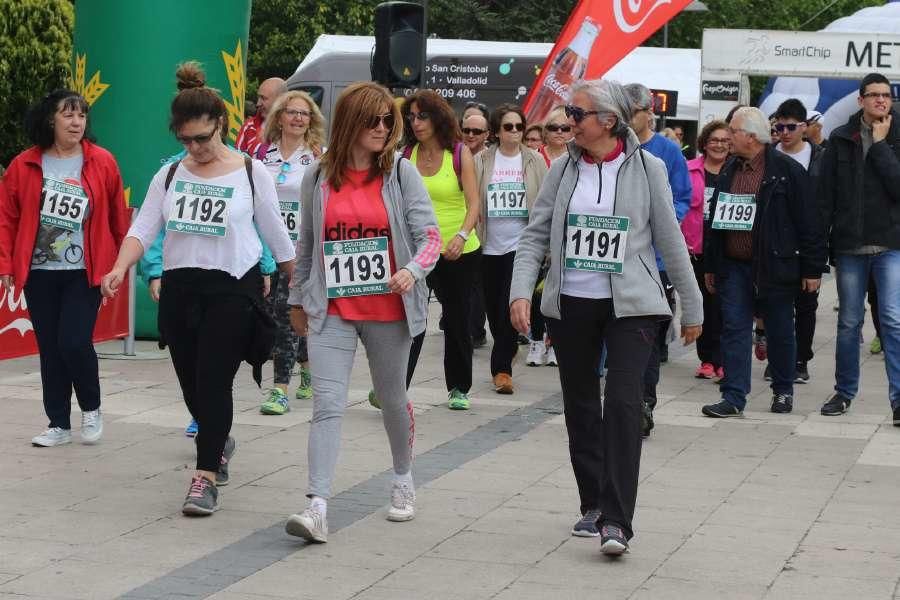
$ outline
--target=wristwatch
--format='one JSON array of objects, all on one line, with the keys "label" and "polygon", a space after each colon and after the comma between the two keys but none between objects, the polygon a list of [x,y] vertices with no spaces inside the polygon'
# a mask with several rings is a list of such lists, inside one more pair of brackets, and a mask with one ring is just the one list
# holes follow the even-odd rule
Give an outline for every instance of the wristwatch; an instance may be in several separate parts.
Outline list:
[{"label": "wristwatch", "polygon": [[464,241],[468,241],[468,234],[463,230],[461,230],[456,233],[457,236],[461,237]]}]

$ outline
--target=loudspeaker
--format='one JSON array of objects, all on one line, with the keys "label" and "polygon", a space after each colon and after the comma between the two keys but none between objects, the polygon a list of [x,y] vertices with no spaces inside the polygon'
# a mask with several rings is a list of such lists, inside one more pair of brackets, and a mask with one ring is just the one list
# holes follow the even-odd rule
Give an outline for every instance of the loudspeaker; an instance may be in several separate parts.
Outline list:
[{"label": "loudspeaker", "polygon": [[411,88],[420,86],[423,74],[426,38],[425,31],[425,9],[423,5],[411,2],[394,1],[378,4],[375,9],[375,45],[371,65],[371,74],[373,80],[390,88],[407,87]]}]

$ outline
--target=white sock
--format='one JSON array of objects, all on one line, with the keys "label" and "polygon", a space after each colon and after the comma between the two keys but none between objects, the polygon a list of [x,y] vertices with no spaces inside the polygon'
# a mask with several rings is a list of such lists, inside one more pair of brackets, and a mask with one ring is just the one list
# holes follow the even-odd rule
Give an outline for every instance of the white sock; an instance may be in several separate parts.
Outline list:
[{"label": "white sock", "polygon": [[327,510],[327,504],[325,499],[317,496],[313,496],[310,501],[310,508],[320,513],[323,517],[326,516]]},{"label": "white sock", "polygon": [[406,484],[411,488],[413,488],[413,478],[410,470],[404,474],[400,474],[394,473],[393,477],[393,481],[396,483]]}]

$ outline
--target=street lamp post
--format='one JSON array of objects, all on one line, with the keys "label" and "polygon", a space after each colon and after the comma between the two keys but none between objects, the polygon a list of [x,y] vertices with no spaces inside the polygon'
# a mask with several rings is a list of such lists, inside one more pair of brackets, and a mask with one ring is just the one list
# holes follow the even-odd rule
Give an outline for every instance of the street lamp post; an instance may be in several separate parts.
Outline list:
[{"label": "street lamp post", "polygon": [[[688,5],[688,6],[684,8],[682,12],[708,12],[709,10],[708,6],[700,0],[695,0]],[[663,36],[663,47],[668,47],[668,22],[664,23]]]}]

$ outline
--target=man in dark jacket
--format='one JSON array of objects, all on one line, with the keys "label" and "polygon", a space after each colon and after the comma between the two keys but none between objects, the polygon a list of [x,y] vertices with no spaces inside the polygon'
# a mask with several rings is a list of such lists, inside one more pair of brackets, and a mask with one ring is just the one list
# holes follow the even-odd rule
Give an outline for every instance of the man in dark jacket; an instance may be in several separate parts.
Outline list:
[{"label": "man in dark jacket", "polygon": [[837,327],[835,393],[821,408],[822,415],[839,415],[846,411],[858,391],[859,377],[859,337],[864,315],[864,299],[870,274],[875,279],[881,323],[881,339],[889,384],[889,396],[895,426],[900,426],[900,123],[895,123],[890,83],[882,74],[872,73],[861,80],[858,101],[861,110],[852,116],[847,123],[832,132],[824,159],[820,181],[832,259],[835,265],[840,310]]},{"label": "man in dark jacket", "polygon": [[[790,98],[782,103],[776,111],[774,128],[780,137],[780,141],[774,148],[795,160],[809,173],[813,190],[823,163],[824,148],[804,138],[807,130],[807,110],[801,101],[795,98]],[[815,356],[812,347],[816,324],[816,313],[818,306],[818,290],[810,292],[797,288],[794,303],[797,362],[795,378],[795,383],[805,384],[809,379],[808,362]]]},{"label": "man in dark jacket", "polygon": [[768,354],[772,377],[772,412],[787,413],[792,411],[796,353],[793,312],[794,298],[798,288],[811,292],[818,289],[825,264],[825,242],[823,229],[807,173],[799,163],[772,148],[769,121],[758,108],[742,107],[735,113],[730,124],[733,157],[721,170],[711,202],[711,218],[705,226],[704,237],[705,282],[710,292],[721,294],[722,326],[721,344],[725,377],[720,386],[721,402],[704,406],[701,412],[710,417],[741,417],[750,388],[751,332],[755,300],[761,310],[768,333]]}]

